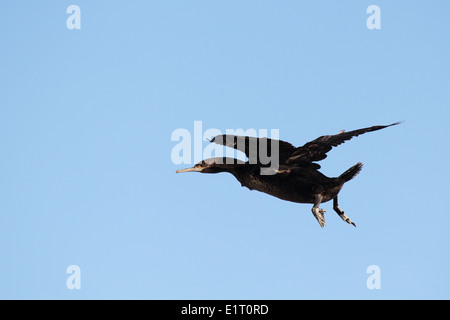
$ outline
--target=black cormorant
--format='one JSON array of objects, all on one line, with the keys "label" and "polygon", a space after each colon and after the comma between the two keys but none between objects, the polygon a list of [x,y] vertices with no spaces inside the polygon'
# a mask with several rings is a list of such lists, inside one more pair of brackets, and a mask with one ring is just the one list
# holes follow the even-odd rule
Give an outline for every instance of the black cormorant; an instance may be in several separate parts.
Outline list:
[{"label": "black cormorant", "polygon": [[338,194],[345,183],[355,177],[360,171],[363,163],[358,163],[347,170],[338,177],[330,178],[318,171],[320,165],[314,162],[327,158],[326,153],[335,147],[359,135],[399,124],[398,122],[388,125],[375,126],[346,132],[342,131],[335,135],[322,136],[297,148],[282,140],[274,140],[278,145],[279,153],[277,169],[271,174],[262,174],[261,168],[271,170],[268,164],[264,165],[259,156],[258,150],[264,142],[267,153],[271,153],[272,140],[268,138],[259,138],[231,135],[218,135],[209,141],[236,149],[244,152],[250,161],[245,162],[234,158],[209,158],[198,163],[192,168],[177,170],[176,173],[187,172],[215,173],[224,172],[230,172],[244,186],[251,190],[257,190],[285,200],[300,203],[309,203],[313,204],[312,212],[322,228],[325,226],[324,210],[318,207],[321,203],[333,200],[333,208],[344,221],[356,227],[355,223],[350,219],[338,205]]}]

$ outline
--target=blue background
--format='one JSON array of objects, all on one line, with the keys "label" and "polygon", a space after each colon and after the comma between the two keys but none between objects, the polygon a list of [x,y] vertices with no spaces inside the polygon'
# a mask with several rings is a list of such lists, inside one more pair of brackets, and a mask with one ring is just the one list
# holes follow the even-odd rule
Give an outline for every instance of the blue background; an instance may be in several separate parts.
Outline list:
[{"label": "blue background", "polygon": [[[312,1],[242,1],[4,1],[0,5],[0,298],[63,299],[316,299],[385,299],[450,298],[450,282],[448,185],[450,153],[448,147],[450,62],[449,1]],[[325,203],[327,226],[322,230],[310,212],[310,205],[292,203],[242,188],[232,175],[175,174],[175,170],[189,166],[173,164],[171,133],[181,127],[193,132],[194,120],[202,121],[203,129],[279,129],[280,138],[299,146],[321,135],[403,120],[401,125],[359,137],[331,151],[322,163],[322,173],[335,177],[360,160],[364,165],[363,171],[340,192],[340,205],[359,228],[348,226],[333,211],[330,203]],[[76,3],[81,9],[81,30],[70,30],[66,27],[67,7]],[[67,266],[75,264],[81,268],[81,291],[66,288]],[[366,8],[373,3],[381,8],[381,30],[368,30]],[[369,290],[366,285],[369,265],[379,265],[381,272],[381,290]]]}]

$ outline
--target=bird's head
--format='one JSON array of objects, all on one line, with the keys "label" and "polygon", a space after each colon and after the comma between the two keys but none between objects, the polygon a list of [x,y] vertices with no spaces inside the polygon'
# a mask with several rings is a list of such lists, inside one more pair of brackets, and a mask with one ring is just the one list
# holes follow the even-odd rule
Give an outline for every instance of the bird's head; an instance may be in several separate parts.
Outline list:
[{"label": "bird's head", "polygon": [[177,170],[176,173],[191,172],[212,173],[227,172],[231,172],[237,165],[241,165],[246,162],[237,159],[225,157],[217,157],[215,158],[211,158],[203,160],[194,165],[193,167],[184,169]]}]

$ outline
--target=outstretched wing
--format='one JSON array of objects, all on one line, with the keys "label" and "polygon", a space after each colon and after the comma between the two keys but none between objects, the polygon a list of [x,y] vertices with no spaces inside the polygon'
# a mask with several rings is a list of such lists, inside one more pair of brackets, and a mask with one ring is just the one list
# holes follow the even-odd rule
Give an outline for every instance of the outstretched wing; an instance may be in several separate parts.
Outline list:
[{"label": "outstretched wing", "polygon": [[401,123],[399,122],[388,125],[379,125],[347,132],[343,131],[335,135],[330,135],[322,136],[312,141],[307,143],[303,146],[298,148],[290,155],[286,161],[286,164],[293,164],[304,165],[315,161],[319,161],[324,159],[328,156],[325,154],[333,148],[355,137],[365,133],[375,131]]},{"label": "outstretched wing", "polygon": [[368,132],[375,131],[399,124],[399,122],[388,125],[379,125],[347,132],[342,131],[335,135],[330,135],[322,136],[297,148],[285,141],[266,138],[258,138],[245,136],[227,135],[218,135],[209,141],[215,143],[236,149],[246,154],[250,163],[259,164],[266,162],[261,160],[261,156],[272,157],[272,143],[278,143],[279,155],[279,164],[297,165],[304,166],[312,166],[318,170],[321,165],[311,162],[323,160],[328,156],[325,154],[335,147],[357,136]]},{"label": "outstretched wing", "polygon": [[209,141],[232,148],[233,148],[245,153],[248,158],[250,163],[259,164],[264,163],[261,158],[265,156],[272,157],[272,148],[277,142],[279,153],[279,163],[284,163],[296,149],[293,145],[285,141],[266,138],[258,138],[254,137],[230,135],[225,134],[216,136]]}]

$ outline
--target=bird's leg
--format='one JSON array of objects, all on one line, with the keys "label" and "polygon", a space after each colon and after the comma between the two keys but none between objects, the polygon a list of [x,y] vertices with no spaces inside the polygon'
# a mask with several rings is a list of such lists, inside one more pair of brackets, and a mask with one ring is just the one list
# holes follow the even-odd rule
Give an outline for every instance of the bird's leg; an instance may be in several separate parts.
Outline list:
[{"label": "bird's leg", "polygon": [[323,209],[318,208],[323,198],[323,196],[321,195],[316,195],[314,205],[312,209],[312,212],[315,217],[319,223],[322,228],[326,225],[324,214],[327,211]]},{"label": "bird's leg", "polygon": [[356,225],[344,212],[338,205],[338,197],[336,196],[333,200],[333,208],[336,212],[342,219],[343,220],[348,223],[356,227]]}]

